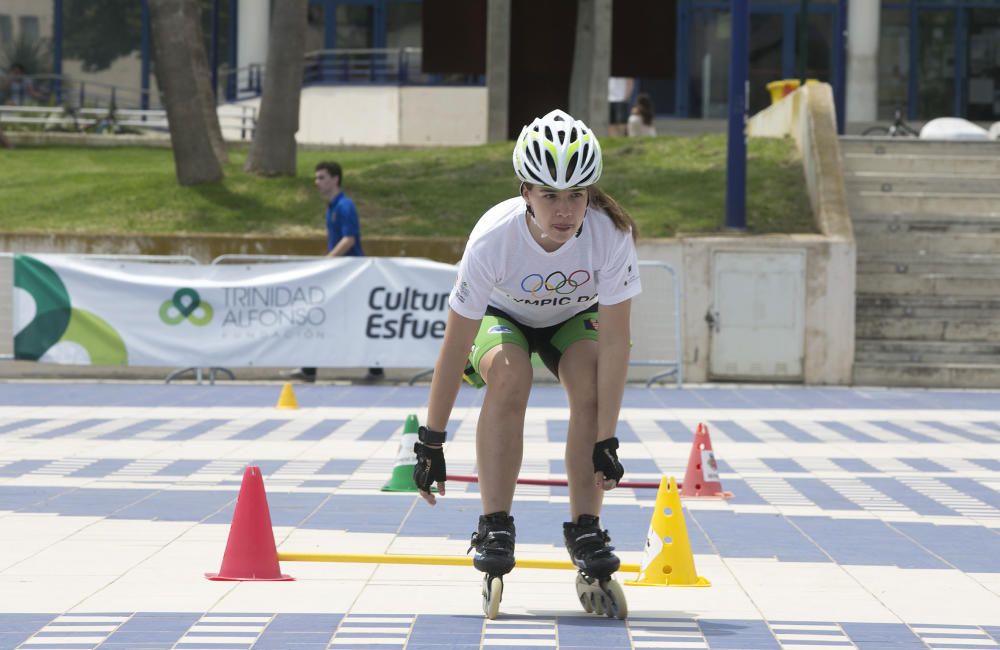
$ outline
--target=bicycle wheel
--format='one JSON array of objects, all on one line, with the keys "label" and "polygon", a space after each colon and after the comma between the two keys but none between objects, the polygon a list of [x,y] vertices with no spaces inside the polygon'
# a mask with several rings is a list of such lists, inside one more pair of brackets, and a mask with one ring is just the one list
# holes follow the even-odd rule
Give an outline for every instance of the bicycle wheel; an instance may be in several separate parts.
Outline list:
[{"label": "bicycle wheel", "polygon": [[889,128],[881,125],[877,125],[868,128],[862,132],[862,136],[889,136]]}]

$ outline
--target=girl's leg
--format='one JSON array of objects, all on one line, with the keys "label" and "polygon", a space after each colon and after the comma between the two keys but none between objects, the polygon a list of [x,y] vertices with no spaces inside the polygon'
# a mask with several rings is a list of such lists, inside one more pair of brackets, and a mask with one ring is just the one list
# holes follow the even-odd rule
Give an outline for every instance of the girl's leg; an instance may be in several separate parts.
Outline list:
[{"label": "girl's leg", "polygon": [[486,383],[486,392],[477,427],[476,443],[479,480],[483,512],[487,514],[502,511],[510,513],[517,479],[522,460],[524,420],[533,374],[529,356],[525,348],[512,344],[502,344],[486,352],[479,365],[479,371]]},{"label": "girl's leg", "polygon": [[603,499],[603,489],[596,484],[592,455],[597,436],[597,365],[598,343],[592,340],[580,340],[571,344],[562,355],[559,364],[559,376],[569,399],[570,415],[565,460],[569,489],[572,521],[576,521],[580,514],[599,516]]}]

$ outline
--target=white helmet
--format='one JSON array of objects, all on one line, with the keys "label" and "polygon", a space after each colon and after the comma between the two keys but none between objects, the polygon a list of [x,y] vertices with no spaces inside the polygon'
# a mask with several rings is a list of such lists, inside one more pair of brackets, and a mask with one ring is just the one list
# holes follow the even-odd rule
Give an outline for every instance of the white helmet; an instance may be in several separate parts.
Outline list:
[{"label": "white helmet", "polygon": [[531,184],[544,186],[559,190],[592,185],[598,181],[602,172],[602,157],[600,145],[596,137],[586,124],[557,109],[533,121],[523,128],[516,142],[513,154],[513,164],[516,175],[521,181]]}]

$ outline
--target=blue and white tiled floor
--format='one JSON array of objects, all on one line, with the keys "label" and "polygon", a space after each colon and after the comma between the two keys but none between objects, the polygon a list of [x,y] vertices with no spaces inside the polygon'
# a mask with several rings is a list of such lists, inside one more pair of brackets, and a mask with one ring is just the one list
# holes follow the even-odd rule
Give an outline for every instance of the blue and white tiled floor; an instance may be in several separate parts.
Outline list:
[{"label": "blue and white tiled floor", "polygon": [[[423,416],[426,387],[307,386],[297,389],[301,410],[274,410],[279,388],[273,385],[186,386],[55,383],[0,383],[0,648],[196,649],[493,648],[723,648],[1000,649],[1000,393],[862,389],[714,388],[628,390],[618,432],[629,479],[653,481],[666,472],[682,478],[695,425],[708,423],[730,502],[684,502],[698,573],[713,581],[710,589],[625,588],[631,614],[626,622],[586,615],[578,606],[569,572],[517,570],[507,579],[500,620],[482,620],[478,573],[463,567],[283,563],[295,583],[209,583],[202,574],[219,568],[244,466],[257,463],[264,473],[276,541],[283,552],[464,554],[479,510],[477,486],[455,482],[433,510],[410,494],[381,493],[395,462],[403,420],[410,412]],[[563,558],[560,522],[567,518],[567,489],[520,485],[515,506],[519,557]],[[567,422],[564,397],[557,386],[536,386],[526,421],[525,477],[560,477]],[[609,493],[602,516],[626,562],[639,562],[655,496],[652,490],[623,489]],[[450,426],[449,472],[474,474],[474,434],[481,393],[463,389]]]}]

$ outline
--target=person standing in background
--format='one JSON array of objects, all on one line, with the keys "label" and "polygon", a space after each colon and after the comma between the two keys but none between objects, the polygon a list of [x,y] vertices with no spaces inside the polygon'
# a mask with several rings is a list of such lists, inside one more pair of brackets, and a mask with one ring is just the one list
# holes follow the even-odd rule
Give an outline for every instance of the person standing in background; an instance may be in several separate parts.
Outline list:
[{"label": "person standing in background", "polygon": [[[319,193],[327,202],[325,221],[328,237],[327,242],[327,257],[350,256],[364,256],[361,240],[359,217],[354,201],[341,190],[343,174],[341,165],[336,162],[324,161],[318,163],[314,169],[314,182]],[[288,374],[289,378],[311,383],[316,380],[316,367],[303,367]],[[364,380],[370,382],[382,380],[384,376],[383,368],[369,368]]]},{"label": "person standing in background", "polygon": [[626,135],[626,125],[628,117],[628,101],[632,93],[633,82],[631,78],[617,77],[609,77],[608,84],[609,117],[608,130],[608,135],[614,137],[621,137]]},{"label": "person standing in background", "polygon": [[651,98],[647,93],[638,93],[636,100],[636,104],[633,108],[627,122],[627,133],[629,137],[654,136],[657,134],[654,122],[655,114]]}]

